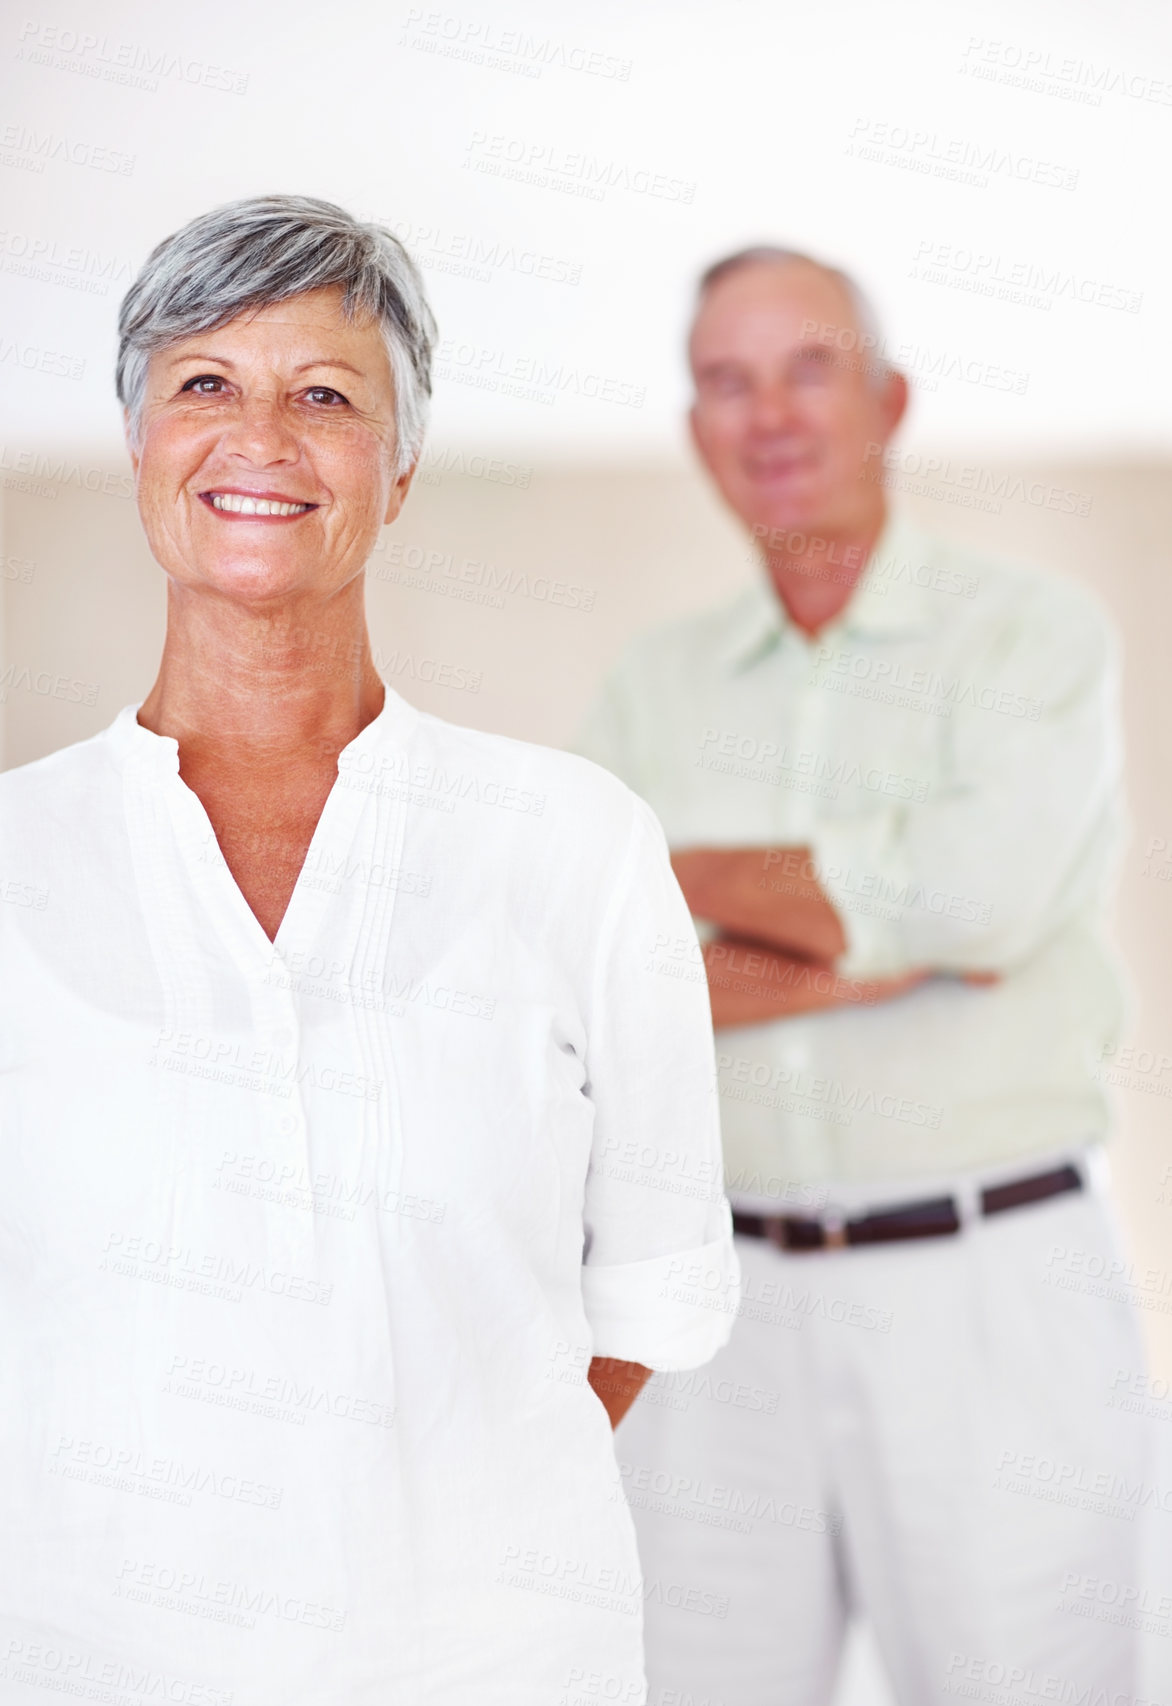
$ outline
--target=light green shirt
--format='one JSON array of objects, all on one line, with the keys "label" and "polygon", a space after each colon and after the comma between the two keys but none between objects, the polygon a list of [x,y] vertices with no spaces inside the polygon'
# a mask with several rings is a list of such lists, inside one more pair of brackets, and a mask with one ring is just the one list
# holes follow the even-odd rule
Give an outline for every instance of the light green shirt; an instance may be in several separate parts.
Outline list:
[{"label": "light green shirt", "polygon": [[[934,539],[899,513],[888,521],[847,607],[812,640],[789,620],[765,572],[730,604],[636,638],[609,677],[574,746],[625,779],[659,814],[671,846],[808,846],[849,938],[840,974],[860,979],[927,965],[941,974],[902,997],[721,1030],[717,1040],[728,1192],[739,1202],[765,1204],[819,1183],[929,1179],[1009,1164],[1103,1137],[1110,1114],[1100,1064],[1120,1025],[1120,980],[1100,927],[1122,824],[1116,646],[1105,612],[1075,584]],[[703,976],[689,944],[647,943],[665,975]],[[978,968],[1001,974],[994,987],[968,986],[955,974]],[[760,881],[785,886],[786,862],[776,854]]]}]

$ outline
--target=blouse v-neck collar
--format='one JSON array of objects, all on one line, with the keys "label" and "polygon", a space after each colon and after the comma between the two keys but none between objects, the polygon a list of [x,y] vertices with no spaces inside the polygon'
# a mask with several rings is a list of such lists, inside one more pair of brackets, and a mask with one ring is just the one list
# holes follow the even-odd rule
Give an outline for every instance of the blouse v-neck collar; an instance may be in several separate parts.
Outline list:
[{"label": "blouse v-neck collar", "polygon": [[[121,709],[106,730],[106,736],[119,756],[127,760],[134,757],[160,774],[179,774],[179,752],[176,737],[160,735],[138,722],[137,714],[144,701],[138,701]],[[383,739],[404,731],[418,713],[384,681],[384,703],[379,712],[339,753],[339,764],[343,754],[354,755],[379,744]]]},{"label": "blouse v-neck collar", "polygon": [[[327,845],[350,845],[367,795],[362,790],[346,787],[341,775],[369,754],[403,739],[418,713],[384,682],[385,696],[381,710],[338,754],[338,772],[325,802],[274,940],[270,941],[225,861],[203,803],[180,776],[178,740],[150,730],[136,720],[142,701],[124,707],[107,728],[107,736],[139,798],[131,819],[165,816],[181,846],[183,872],[155,873],[169,889],[182,879],[198,890],[241,956],[257,957],[265,967],[289,953],[291,943],[311,941],[330,895],[304,878]],[[172,894],[172,916],[179,896]]]}]

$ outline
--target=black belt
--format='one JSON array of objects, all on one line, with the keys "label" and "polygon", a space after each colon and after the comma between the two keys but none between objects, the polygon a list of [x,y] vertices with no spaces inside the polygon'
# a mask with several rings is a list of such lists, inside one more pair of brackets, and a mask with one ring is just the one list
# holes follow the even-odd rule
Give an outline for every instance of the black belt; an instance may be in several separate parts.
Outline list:
[{"label": "black belt", "polygon": [[[733,1210],[733,1230],[742,1235],[765,1239],[781,1249],[796,1252],[955,1234],[962,1224],[957,1204],[951,1195],[898,1205],[854,1219],[834,1221],[787,1215],[763,1216]],[[980,1190],[979,1200],[982,1215],[990,1215],[1045,1200],[1064,1192],[1083,1189],[1083,1177],[1072,1164],[1054,1170]]]}]

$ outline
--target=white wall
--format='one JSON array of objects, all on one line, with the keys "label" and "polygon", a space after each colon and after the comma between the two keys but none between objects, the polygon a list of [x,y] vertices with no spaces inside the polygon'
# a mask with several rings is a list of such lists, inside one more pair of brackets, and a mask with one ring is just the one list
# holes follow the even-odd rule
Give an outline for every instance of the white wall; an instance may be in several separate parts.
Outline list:
[{"label": "white wall", "polygon": [[561,458],[665,455],[676,444],[683,379],[677,352],[692,279],[703,261],[750,240],[791,241],[858,268],[922,388],[909,442],[1029,454],[1141,452],[1169,447],[1172,430],[1158,373],[1169,373],[1169,318],[1157,301],[1167,245],[1163,172],[1172,122],[1172,12],[1144,0],[984,0],[971,3],[757,0],[444,0],[336,0],[320,5],[159,7],[148,0],[60,0],[50,9],[10,9],[0,28],[3,334],[4,442],[108,441],[115,425],[108,384],[117,298],[152,245],[192,215],[233,196],[282,189],[323,195],[395,224],[427,267],[445,341],[435,420],[442,441]]}]

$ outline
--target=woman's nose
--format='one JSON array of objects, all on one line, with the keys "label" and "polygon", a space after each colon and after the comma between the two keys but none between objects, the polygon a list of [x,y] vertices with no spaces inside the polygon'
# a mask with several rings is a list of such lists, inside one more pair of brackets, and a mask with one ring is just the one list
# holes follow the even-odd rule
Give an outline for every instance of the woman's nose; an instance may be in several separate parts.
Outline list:
[{"label": "woman's nose", "polygon": [[267,466],[276,463],[296,460],[300,454],[300,444],[292,421],[280,398],[273,396],[243,397],[233,420],[227,428],[226,448],[231,452],[244,457],[254,464]]}]

